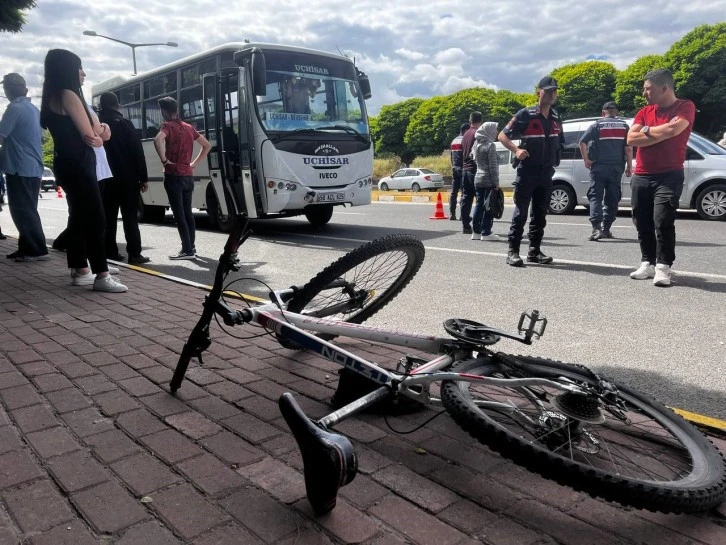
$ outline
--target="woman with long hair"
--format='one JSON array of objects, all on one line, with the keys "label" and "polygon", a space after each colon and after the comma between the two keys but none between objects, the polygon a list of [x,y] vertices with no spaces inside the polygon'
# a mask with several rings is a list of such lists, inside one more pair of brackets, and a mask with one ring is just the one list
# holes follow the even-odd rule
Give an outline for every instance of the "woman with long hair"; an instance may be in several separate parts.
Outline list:
[{"label": "woman with long hair", "polygon": [[127,291],[127,287],[110,276],[106,259],[104,235],[105,219],[96,171],[96,155],[93,148],[103,146],[101,135],[105,136],[108,126],[101,126],[86,104],[81,87],[81,80],[85,76],[80,58],[72,52],[61,49],[53,49],[48,52],[45,59],[45,72],[40,115],[41,125],[49,130],[53,138],[55,147],[54,170],[58,182],[66,192],[70,214],[67,250],[67,262],[72,271],[72,285],[93,285],[93,290],[117,293]]}]

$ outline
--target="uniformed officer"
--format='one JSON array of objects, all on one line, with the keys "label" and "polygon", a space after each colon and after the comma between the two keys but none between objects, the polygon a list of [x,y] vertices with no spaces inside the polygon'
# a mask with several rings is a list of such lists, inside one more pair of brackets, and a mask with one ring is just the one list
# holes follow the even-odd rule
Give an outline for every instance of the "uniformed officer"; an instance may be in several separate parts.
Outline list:
[{"label": "uniformed officer", "polygon": [[470,126],[467,122],[460,126],[460,134],[452,140],[450,147],[450,155],[452,170],[452,188],[449,201],[450,220],[456,221],[456,208],[458,200],[458,196],[462,185],[463,156],[462,149],[462,143],[463,135],[469,130]]},{"label": "uniformed officer", "polygon": [[615,220],[621,195],[621,182],[624,168],[627,177],[632,176],[633,147],[627,145],[626,140],[629,127],[624,120],[617,118],[619,107],[614,101],[604,103],[602,110],[602,118],[591,125],[580,138],[579,144],[585,167],[590,170],[590,184],[587,194],[590,204],[590,220],[593,230],[588,240],[595,241],[605,238],[613,238],[610,229]]},{"label": "uniformed officer", "polygon": [[[531,201],[532,211],[529,227],[529,248],[527,259],[529,263],[547,264],[553,262],[552,258],[542,253],[541,246],[552,187],[552,179],[555,169],[559,164],[561,149],[564,145],[564,136],[560,117],[552,107],[557,98],[557,80],[548,76],[541,79],[537,87],[538,99],[537,106],[520,109],[499,134],[498,140],[515,155],[518,162],[516,178],[514,184],[514,209],[508,237],[509,247],[507,262],[510,266],[520,267],[524,264],[519,254],[521,241]],[[520,146],[515,145],[512,139],[521,139]]]}]

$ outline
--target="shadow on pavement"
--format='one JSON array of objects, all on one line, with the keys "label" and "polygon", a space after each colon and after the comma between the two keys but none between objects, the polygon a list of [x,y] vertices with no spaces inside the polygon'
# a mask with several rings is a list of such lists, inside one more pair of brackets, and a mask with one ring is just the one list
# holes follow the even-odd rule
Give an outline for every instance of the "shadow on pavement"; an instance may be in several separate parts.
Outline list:
[{"label": "shadow on pavement", "polygon": [[[685,384],[678,382],[663,374],[639,369],[609,366],[589,366],[595,371],[639,392],[646,391],[653,392],[652,397],[669,407],[683,409],[706,416],[722,420],[726,419],[726,405],[724,401],[724,393],[691,384]],[[673,365],[674,361],[664,361],[664,365]],[[694,404],[695,399],[699,404]]]}]

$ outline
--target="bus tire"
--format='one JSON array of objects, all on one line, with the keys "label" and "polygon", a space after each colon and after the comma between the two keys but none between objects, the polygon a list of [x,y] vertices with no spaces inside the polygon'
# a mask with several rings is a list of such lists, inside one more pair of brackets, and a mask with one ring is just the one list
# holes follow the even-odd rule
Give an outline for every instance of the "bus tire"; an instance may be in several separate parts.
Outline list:
[{"label": "bus tire", "polygon": [[211,225],[215,228],[223,232],[230,232],[234,224],[235,219],[234,208],[228,194],[227,197],[227,204],[228,210],[232,212],[226,216],[221,216],[219,204],[213,187],[211,184],[207,186],[206,194],[207,212]]},{"label": "bus tire", "polygon": [[309,206],[305,208],[304,213],[310,224],[317,227],[322,226],[328,223],[332,217],[333,213],[333,205],[316,205],[314,206]]},{"label": "bus tire", "polygon": [[163,223],[164,219],[165,219],[166,207],[162,206],[145,205],[141,196],[139,198],[139,203],[137,215],[138,221],[141,223]]}]

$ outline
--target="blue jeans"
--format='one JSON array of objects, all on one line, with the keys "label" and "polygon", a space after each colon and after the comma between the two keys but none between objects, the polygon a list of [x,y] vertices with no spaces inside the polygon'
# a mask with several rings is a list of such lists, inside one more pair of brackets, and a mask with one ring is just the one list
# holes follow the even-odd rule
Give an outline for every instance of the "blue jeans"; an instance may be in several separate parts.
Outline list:
[{"label": "blue jeans", "polygon": [[514,186],[514,209],[508,237],[510,250],[519,252],[530,203],[532,207],[528,235],[530,248],[539,250],[544,233],[552,186],[552,178],[555,169],[551,167],[532,167],[526,168],[520,166],[517,170]]},{"label": "blue jeans", "polygon": [[18,253],[23,256],[35,256],[46,255],[48,251],[40,217],[37,210],[41,179],[32,177],[24,177],[16,175],[6,174],[7,192],[11,217],[19,233],[18,244]]},{"label": "blue jeans", "polygon": [[590,169],[590,184],[587,194],[590,205],[590,221],[594,229],[608,230],[615,220],[621,195],[621,182],[624,169],[622,164],[600,164],[595,162]]},{"label": "blue jeans", "polygon": [[164,179],[164,185],[169,201],[181,240],[182,248],[182,252],[191,253],[195,250],[195,222],[192,211],[192,196],[194,188],[194,181],[193,176],[180,176],[165,174]]},{"label": "blue jeans", "polygon": [[472,227],[474,233],[490,236],[494,219],[489,208],[489,201],[493,188],[476,187],[476,203],[473,214]]},{"label": "blue jeans", "polygon": [[474,181],[475,173],[463,170],[462,183],[462,196],[460,210],[461,220],[464,228],[470,228],[471,220],[471,212],[473,201],[474,201],[475,191]]}]

